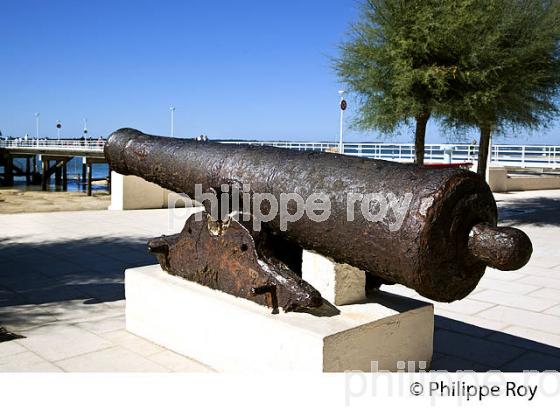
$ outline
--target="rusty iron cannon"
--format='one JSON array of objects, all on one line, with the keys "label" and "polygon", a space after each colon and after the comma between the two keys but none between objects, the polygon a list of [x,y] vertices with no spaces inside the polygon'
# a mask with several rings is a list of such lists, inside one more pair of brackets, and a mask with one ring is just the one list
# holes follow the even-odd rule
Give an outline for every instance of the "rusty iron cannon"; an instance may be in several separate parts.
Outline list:
[{"label": "rusty iron cannon", "polygon": [[[124,175],[136,175],[173,191],[195,197],[197,183],[202,192],[223,193],[224,187],[237,188],[242,205],[253,204],[258,193],[265,193],[281,202],[283,194],[292,192],[306,199],[319,193],[328,199],[329,217],[318,222],[307,212],[286,224],[279,215],[263,223],[263,228],[258,233],[246,221],[217,220],[205,214],[202,222],[189,219],[180,234],[153,239],[149,244],[163,268],[176,275],[273,307],[280,306],[287,310],[321,305],[320,294],[300,278],[301,249],[313,250],[338,262],[349,264],[365,271],[367,276],[366,287],[370,290],[382,284],[402,284],[433,300],[448,302],[464,298],[475,288],[488,266],[503,270],[516,270],[528,263],[533,247],[526,234],[515,228],[497,227],[497,207],[490,188],[480,176],[467,170],[455,168],[434,168],[313,151],[299,151],[263,146],[226,144],[146,135],[134,129],[120,129],[110,136],[105,147],[105,155],[112,169]],[[257,208],[261,215],[270,214],[273,208],[268,201],[261,201]],[[286,206],[290,215],[297,215],[296,202],[290,200]]]}]

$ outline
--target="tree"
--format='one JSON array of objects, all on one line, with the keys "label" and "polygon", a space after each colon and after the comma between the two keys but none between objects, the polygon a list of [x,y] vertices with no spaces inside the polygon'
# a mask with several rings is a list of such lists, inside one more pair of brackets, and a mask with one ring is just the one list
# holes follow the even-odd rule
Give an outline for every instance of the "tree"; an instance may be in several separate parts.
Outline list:
[{"label": "tree", "polygon": [[547,125],[558,112],[557,97],[560,84],[560,2],[556,0],[472,0],[462,2],[463,12],[469,14],[472,26],[467,27],[462,42],[463,49],[456,74],[456,80],[451,86],[452,91],[447,102],[439,107],[441,115],[445,116],[444,124],[453,127],[478,127],[480,134],[478,165],[478,173],[484,175],[486,171],[490,137],[497,131],[508,127],[537,128]]},{"label": "tree", "polygon": [[341,56],[335,60],[335,69],[339,77],[358,98],[358,115],[354,125],[361,129],[376,129],[386,133],[392,132],[400,126],[415,120],[415,131],[416,163],[423,164],[426,127],[429,119],[437,109],[438,104],[447,98],[450,81],[454,78],[456,68],[452,45],[456,40],[450,32],[450,27],[454,27],[449,10],[451,0],[370,0],[364,3],[360,19],[352,28],[349,40],[340,46]]},{"label": "tree", "polygon": [[363,129],[377,129],[388,133],[413,119],[416,124],[415,137],[416,163],[423,164],[426,125],[430,117],[442,120],[445,126],[459,128],[478,127],[480,134],[478,173],[485,173],[490,139],[492,134],[507,127],[536,128],[547,125],[558,112],[557,98],[560,81],[560,0],[370,0],[364,3],[360,20],[352,28],[349,40],[341,45],[341,56],[334,61],[337,74],[359,98],[359,110],[355,125]]}]

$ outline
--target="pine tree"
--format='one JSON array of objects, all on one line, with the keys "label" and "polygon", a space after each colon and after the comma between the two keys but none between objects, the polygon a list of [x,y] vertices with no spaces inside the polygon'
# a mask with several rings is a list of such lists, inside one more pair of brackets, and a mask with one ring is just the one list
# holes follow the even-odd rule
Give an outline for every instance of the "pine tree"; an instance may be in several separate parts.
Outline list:
[{"label": "pine tree", "polygon": [[426,125],[430,117],[435,117],[449,127],[466,128],[475,127],[480,130],[479,173],[485,174],[490,136],[497,130],[510,126],[536,128],[547,125],[558,112],[557,98],[560,82],[560,0],[370,0],[364,3],[360,20],[353,26],[349,40],[341,45],[341,55],[335,62],[335,68],[339,76],[358,97],[359,109],[355,125],[362,129],[376,129],[388,133],[413,120],[416,124],[415,137],[416,163],[423,164]]},{"label": "pine tree", "polygon": [[536,129],[549,124],[558,113],[557,99],[560,83],[560,1],[526,0],[463,1],[462,13],[468,17],[472,25],[466,32],[460,61],[458,62],[457,79],[447,102],[438,108],[447,126],[462,128],[467,127],[478,127],[480,134],[478,165],[478,172],[484,176],[486,170],[490,138],[493,133],[510,127]]},{"label": "pine tree", "polygon": [[365,130],[376,129],[389,134],[402,125],[415,121],[416,163],[423,164],[426,127],[428,121],[437,109],[439,102],[445,99],[456,69],[452,46],[456,40],[451,33],[453,26],[447,21],[450,0],[368,0],[363,6],[360,20],[352,26],[349,40],[340,45],[341,56],[335,60],[335,69],[339,77],[358,98],[359,106],[355,126]]}]

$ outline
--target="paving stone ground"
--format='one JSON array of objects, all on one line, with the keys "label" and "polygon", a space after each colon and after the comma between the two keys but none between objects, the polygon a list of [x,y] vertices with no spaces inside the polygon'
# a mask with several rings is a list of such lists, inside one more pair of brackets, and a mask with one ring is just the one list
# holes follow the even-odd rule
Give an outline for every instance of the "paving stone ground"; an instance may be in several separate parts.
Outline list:
[{"label": "paving stone ground", "polygon": [[[560,370],[560,190],[548,190],[495,194],[499,209],[500,224],[522,228],[532,240],[534,251],[529,264],[517,271],[509,272],[488,269],[476,289],[465,299],[451,303],[435,303],[435,352],[432,368],[446,370],[485,370],[494,369],[508,371],[539,370]],[[385,290],[423,300],[416,292],[401,286],[389,286]]]},{"label": "paving stone ground", "polygon": [[[150,237],[178,232],[186,216],[185,210],[176,210],[173,215],[167,210],[143,210],[139,211],[95,211],[39,213],[0,215],[0,326],[25,338],[0,343],[0,371],[92,371],[207,372],[213,370],[203,364],[177,354],[125,331],[124,268],[154,264],[154,258],[145,252],[145,241]],[[522,228],[533,240],[534,255],[527,266],[517,272],[502,272],[489,269],[475,291],[464,300],[449,304],[435,303],[436,321],[433,368],[440,370],[484,370],[495,369],[507,371],[560,369],[560,190],[496,194],[502,223]],[[421,299],[415,292],[401,286],[386,286],[384,290]]]}]

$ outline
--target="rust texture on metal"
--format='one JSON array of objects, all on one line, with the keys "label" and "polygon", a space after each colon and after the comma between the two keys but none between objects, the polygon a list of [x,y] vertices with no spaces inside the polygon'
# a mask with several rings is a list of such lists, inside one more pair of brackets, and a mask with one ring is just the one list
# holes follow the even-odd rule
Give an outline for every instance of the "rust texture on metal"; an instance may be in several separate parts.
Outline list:
[{"label": "rust texture on metal", "polygon": [[[224,183],[242,189],[242,184],[250,184],[250,193],[270,193],[279,201],[281,193],[296,193],[305,199],[315,193],[325,193],[330,199],[330,217],[323,222],[315,222],[305,214],[296,221],[288,223],[286,231],[281,231],[279,216],[267,223],[267,229],[285,241],[330,257],[338,262],[350,264],[367,272],[374,280],[368,283],[400,283],[433,300],[449,302],[463,298],[473,290],[489,265],[502,269],[516,269],[527,260],[531,252],[530,241],[518,230],[511,228],[497,228],[497,208],[491,191],[482,177],[469,171],[456,168],[427,168],[414,165],[318,152],[309,152],[249,145],[233,145],[145,135],[134,129],[121,129],[111,135],[105,147],[105,154],[112,169],[121,174],[136,175],[174,191],[194,195],[195,184],[201,184],[203,193],[212,190],[219,192]],[[379,193],[401,199],[410,193],[412,199],[399,230],[390,228],[397,217],[390,211],[382,221],[370,222],[359,210],[359,204],[349,204],[348,193]],[[355,206],[354,218],[350,221],[347,210],[349,206]],[[261,213],[267,214],[268,201],[261,202]]]},{"label": "rust texture on metal", "polygon": [[532,245],[530,240],[526,234],[518,229],[507,227],[497,228],[491,225],[485,223],[481,223],[474,226],[470,233],[469,243],[468,244],[470,252],[491,267],[501,270],[517,270],[524,266],[529,260],[532,253]]},{"label": "rust texture on metal", "polygon": [[250,233],[249,229],[233,219],[225,221],[215,221],[204,211],[201,215],[192,215],[187,221],[183,229],[179,234],[154,238],[148,242],[148,249],[156,255],[163,269],[173,274],[209,287],[271,307],[276,312],[280,306],[285,311],[317,307],[322,304],[322,297],[318,291],[301,279],[299,275],[289,269],[287,265],[270,255],[258,254],[256,242],[264,240],[262,235]]}]

